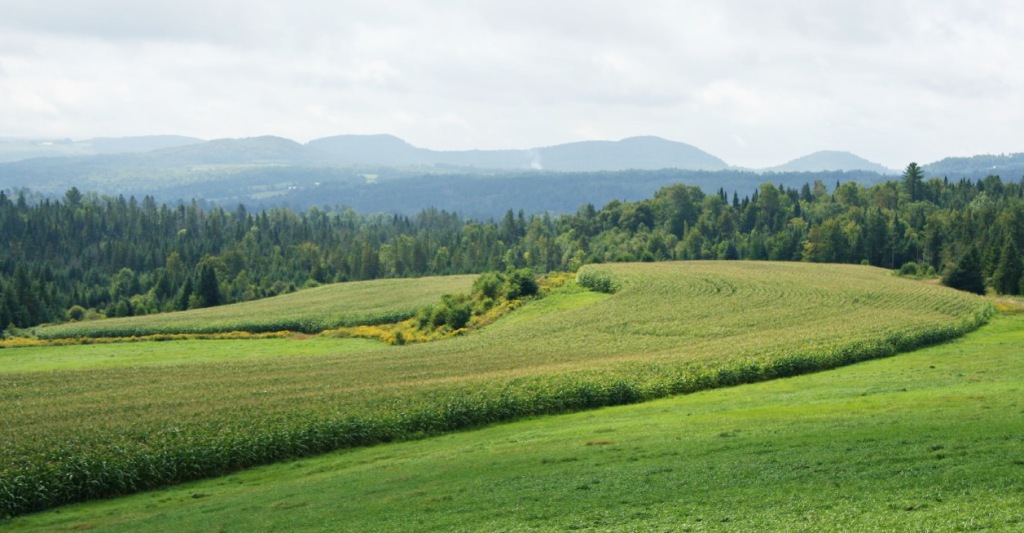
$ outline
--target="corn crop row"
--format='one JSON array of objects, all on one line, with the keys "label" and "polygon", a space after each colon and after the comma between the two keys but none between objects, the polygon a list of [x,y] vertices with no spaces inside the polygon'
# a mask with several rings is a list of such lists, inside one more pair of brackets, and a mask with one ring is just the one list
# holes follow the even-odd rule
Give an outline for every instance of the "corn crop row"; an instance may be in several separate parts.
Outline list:
[{"label": "corn crop row", "polygon": [[[343,448],[421,437],[526,416],[570,412],[795,375],[889,355],[957,337],[985,323],[993,308],[983,300],[907,280],[889,281],[880,273],[868,272],[852,289],[838,280],[859,276],[862,271],[816,267],[817,281],[809,281],[804,294],[822,294],[822,301],[806,312],[806,302],[780,300],[775,294],[805,280],[804,266],[737,265],[716,274],[710,265],[600,266],[622,286],[620,292],[600,304],[444,342],[396,348],[363,367],[345,357],[184,367],[0,375],[0,404],[12,426],[0,429],[0,439],[9,444],[0,451],[0,516],[14,516],[77,501],[114,496],[225,473],[256,465]],[[710,297],[693,278],[718,275],[721,287],[732,286],[732,296]],[[763,283],[782,283],[782,289],[762,291],[776,308],[761,307],[752,292]]]}]

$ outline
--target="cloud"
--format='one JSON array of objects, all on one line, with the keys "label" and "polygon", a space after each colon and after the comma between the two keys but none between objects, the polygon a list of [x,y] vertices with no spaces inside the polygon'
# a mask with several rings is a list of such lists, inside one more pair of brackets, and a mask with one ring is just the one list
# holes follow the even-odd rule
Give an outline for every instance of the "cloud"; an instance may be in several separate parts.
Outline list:
[{"label": "cloud", "polygon": [[0,0],[0,56],[1,136],[91,136],[178,133],[206,138],[274,134],[302,140],[343,133],[392,133],[418,145],[438,149],[534,147],[579,140],[653,134],[694,144],[740,166],[769,166],[821,149],[845,149],[890,166],[981,152],[1019,152],[1017,129],[1023,117],[1018,95],[1024,90],[1024,7],[1009,1],[973,6],[953,1],[838,1],[829,3],[729,1],[617,1],[425,2],[231,1],[136,2],[111,0],[27,2]]}]

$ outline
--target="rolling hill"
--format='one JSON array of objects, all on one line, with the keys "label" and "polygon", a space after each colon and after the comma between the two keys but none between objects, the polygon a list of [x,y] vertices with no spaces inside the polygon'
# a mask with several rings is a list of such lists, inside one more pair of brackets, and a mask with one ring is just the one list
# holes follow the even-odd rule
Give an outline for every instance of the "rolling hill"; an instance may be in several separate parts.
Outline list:
[{"label": "rolling hill", "polygon": [[851,171],[869,171],[885,175],[899,173],[896,171],[867,160],[849,152],[839,151],[819,151],[814,153],[801,157],[784,164],[762,170],[762,172],[782,173],[791,172]]},{"label": "rolling hill", "polygon": [[975,180],[983,179],[990,175],[999,175],[1004,180],[1016,180],[1024,176],[1024,153],[1015,153],[1011,154],[991,155],[978,155],[970,157],[952,157],[921,166],[927,177],[946,178],[953,180],[964,178]]},{"label": "rolling hill", "polygon": [[[992,307],[980,297],[892,276],[888,271],[863,266],[753,262],[686,262],[587,266],[588,276],[611,276],[622,288],[610,297],[572,289],[532,303],[477,333],[437,342],[362,352],[272,358],[221,357],[179,364],[61,369],[62,362],[90,346],[65,346],[62,358],[34,371],[4,371],[4,359],[30,357],[43,348],[18,348],[0,353],[0,405],[8,421],[0,429],[0,515],[21,514],[79,500],[112,496],[234,471],[244,467],[337,449],[433,434],[537,414],[560,413],[795,375],[888,355],[959,336],[986,322]],[[145,357],[147,343],[120,345]],[[354,311],[375,299],[368,295],[347,305]],[[233,348],[244,355],[244,344]]]},{"label": "rolling hill", "polygon": [[1024,315],[1004,314],[957,342],[821,373],[576,414],[536,418],[412,442],[397,443],[306,458],[134,496],[77,505],[15,519],[6,526],[13,531],[150,531],[249,530],[407,532],[453,530],[500,531],[1017,531],[1024,521],[1020,508],[1019,473],[1022,467],[1020,428],[1024,421],[1016,393],[1024,379],[1024,362],[1017,348],[1024,340]]},{"label": "rolling hill", "polygon": [[535,149],[536,157],[532,164],[535,168],[568,172],[635,170],[654,170],[670,168],[692,170],[724,170],[729,166],[720,159],[687,144],[674,142],[652,136],[627,138],[617,142],[603,141],[585,141]]}]

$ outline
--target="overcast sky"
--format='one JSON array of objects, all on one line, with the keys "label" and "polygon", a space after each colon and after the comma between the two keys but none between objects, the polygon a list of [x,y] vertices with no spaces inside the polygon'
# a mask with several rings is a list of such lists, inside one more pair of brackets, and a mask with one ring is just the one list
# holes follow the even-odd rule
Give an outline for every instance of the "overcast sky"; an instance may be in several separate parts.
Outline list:
[{"label": "overcast sky", "polygon": [[392,133],[419,147],[438,149],[528,148],[584,140],[654,135],[694,145],[738,166],[760,167],[778,164],[818,150],[846,150],[893,168],[953,156],[1024,151],[1024,2],[1007,1],[726,1],[602,1],[518,0],[513,2],[463,1],[276,1],[0,0],[0,137],[73,138],[167,134],[212,138],[276,135],[300,141],[341,134]]}]

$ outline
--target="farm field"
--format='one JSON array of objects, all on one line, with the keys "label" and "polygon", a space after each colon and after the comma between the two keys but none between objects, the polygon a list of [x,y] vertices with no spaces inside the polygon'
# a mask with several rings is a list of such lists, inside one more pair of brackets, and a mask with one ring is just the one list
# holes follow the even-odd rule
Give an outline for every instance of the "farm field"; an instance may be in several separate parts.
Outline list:
[{"label": "farm field", "polygon": [[0,404],[8,422],[0,428],[0,485],[0,514],[18,514],[75,501],[138,491],[279,460],[342,448],[418,437],[530,415],[572,411],[785,376],[842,365],[956,337],[979,326],[988,318],[992,305],[979,297],[892,276],[885,270],[857,266],[738,262],[688,262],[591,266],[588,271],[615,278],[622,290],[611,296],[567,290],[531,304],[477,333],[434,343],[325,355],[241,359],[205,363],[0,373]]},{"label": "farm field", "polygon": [[418,441],[347,451],[250,470],[228,476],[120,499],[84,504],[16,519],[8,524],[10,531],[273,531],[665,531],[1008,531],[1023,528],[1024,407],[1024,314],[1002,315],[962,339],[910,353],[815,374],[582,413],[534,419]]},{"label": "farm field", "polygon": [[216,333],[236,331],[258,332],[289,331],[315,333],[335,327],[396,322],[413,316],[419,307],[435,303],[443,294],[467,292],[476,276],[461,275],[402,279],[388,279],[331,284],[264,299],[224,306],[143,316],[70,323],[34,328],[37,337],[49,339],[73,337],[119,337],[184,333]]},{"label": "farm field", "polygon": [[228,340],[224,339],[132,342],[93,344],[74,346],[52,346],[0,349],[0,373],[117,368],[128,368],[155,365],[173,365],[222,362],[265,358],[338,355],[350,352],[365,352],[386,349],[386,344],[370,339],[291,336],[282,338]]}]

